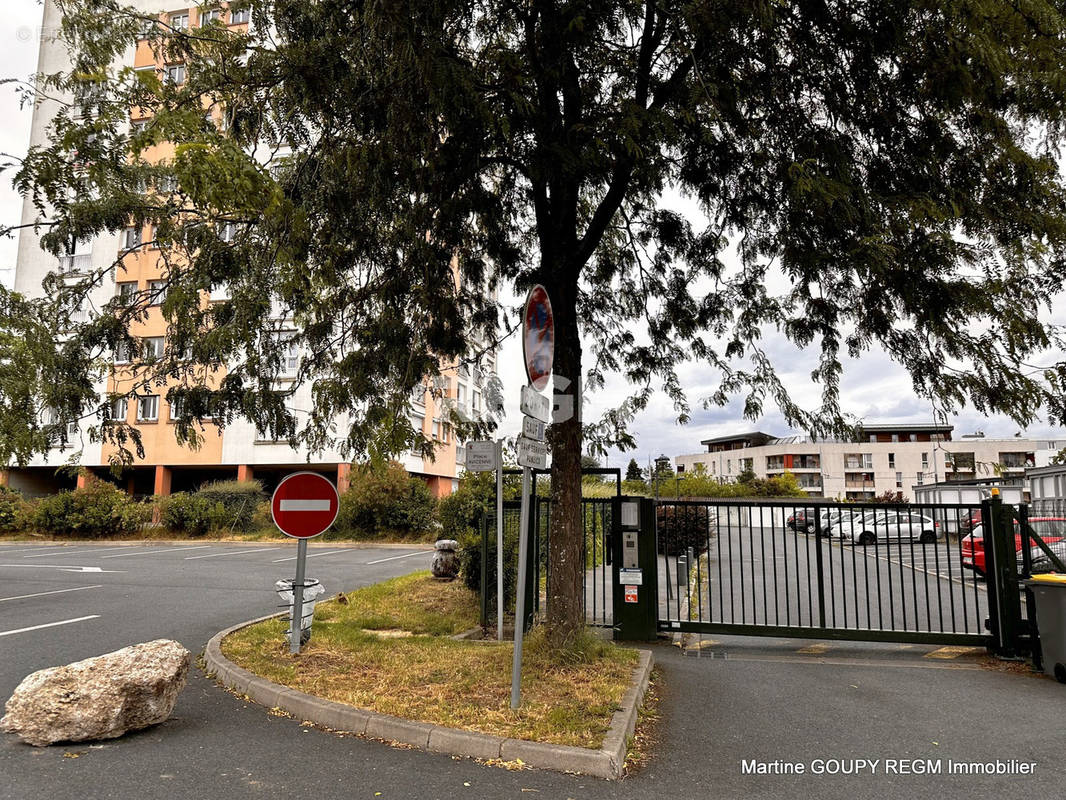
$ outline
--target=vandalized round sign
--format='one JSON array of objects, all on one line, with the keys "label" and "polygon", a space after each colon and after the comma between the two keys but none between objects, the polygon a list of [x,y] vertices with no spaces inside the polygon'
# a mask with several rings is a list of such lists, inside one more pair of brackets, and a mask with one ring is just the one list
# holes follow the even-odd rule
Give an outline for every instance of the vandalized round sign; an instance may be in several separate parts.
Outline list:
[{"label": "vandalized round sign", "polygon": [[537,284],[530,290],[525,303],[523,315],[523,348],[525,365],[529,382],[537,391],[541,391],[546,387],[552,371],[554,352],[554,320],[550,301],[546,289],[541,285]]}]

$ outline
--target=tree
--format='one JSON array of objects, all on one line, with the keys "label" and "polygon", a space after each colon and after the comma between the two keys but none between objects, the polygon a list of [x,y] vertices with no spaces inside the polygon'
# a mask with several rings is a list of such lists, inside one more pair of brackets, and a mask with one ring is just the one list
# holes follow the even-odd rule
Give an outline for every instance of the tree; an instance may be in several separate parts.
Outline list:
[{"label": "tree", "polygon": [[627,467],[625,476],[625,480],[630,481],[639,481],[643,480],[643,473],[641,469],[634,458],[631,458]]},{"label": "tree", "polygon": [[[555,390],[600,389],[608,373],[624,372],[635,392],[598,421],[558,417],[552,427],[552,520],[547,617],[553,642],[562,643],[582,624],[580,461],[583,450],[634,444],[626,425],[660,387],[685,421],[690,407],[675,367],[689,357],[702,361],[718,385],[703,402],[720,406],[742,393],[747,418],[776,402],[789,423],[821,436],[849,428],[838,406],[842,357],[883,350],[909,370],[916,392],[948,411],[966,403],[1028,423],[1044,408],[1054,421],[1066,417],[1066,362],[1032,370],[1030,359],[1063,343],[1041,316],[1064,284],[1065,198],[1055,155],[1066,110],[1061,84],[1066,25],[1057,5],[1046,1],[882,0],[868,4],[747,2],[667,4],[630,2],[368,3],[361,0],[243,0],[255,20],[250,34],[219,25],[172,30],[110,0],[59,0],[71,69],[38,82],[41,94],[77,95],[88,115],[60,109],[49,145],[28,154],[16,183],[38,205],[45,246],[58,255],[71,238],[149,223],[167,254],[165,314],[181,360],[169,358],[137,374],[183,395],[190,418],[246,416],[314,449],[337,437],[349,450],[385,456],[423,441],[405,420],[406,396],[420,380],[497,334],[496,286],[544,284],[556,312]],[[90,380],[103,372],[98,356],[129,341],[128,323],[146,310],[146,296],[111,303],[88,325],[71,320],[73,304],[105,275],[70,283],[55,279],[35,315],[49,331],[74,331],[36,357],[35,379],[62,420],[105,411]],[[314,381],[315,412],[297,426],[274,382],[284,346],[272,321],[278,302],[300,323],[295,343],[309,352],[297,381]],[[818,409],[798,406],[759,340],[774,329],[820,357],[812,378],[823,390]],[[114,66],[147,22],[162,63],[186,62],[184,85]],[[37,420],[5,395],[0,408],[36,431]],[[148,151],[165,140],[177,144],[172,160],[150,164]],[[203,291],[227,282],[231,300],[205,306]],[[129,108],[149,110],[147,127],[127,134]],[[698,209],[698,220],[676,210],[678,191]],[[202,98],[209,98],[225,126],[205,121]],[[122,425],[107,424],[99,435],[124,436]],[[209,367],[230,365],[214,380]],[[194,423],[178,430],[194,440]]]}]

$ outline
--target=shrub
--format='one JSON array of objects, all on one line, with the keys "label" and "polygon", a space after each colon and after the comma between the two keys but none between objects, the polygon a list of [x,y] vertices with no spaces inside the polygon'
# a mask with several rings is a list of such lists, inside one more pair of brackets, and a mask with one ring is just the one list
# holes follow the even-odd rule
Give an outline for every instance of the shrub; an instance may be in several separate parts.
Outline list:
[{"label": "shrub", "polygon": [[0,486],[0,533],[8,533],[22,530],[27,526],[34,509],[33,505],[23,497],[21,493],[6,487]]},{"label": "shrub", "polygon": [[460,480],[457,489],[450,495],[440,500],[438,509],[442,538],[453,539],[461,541],[476,534],[481,517],[494,508],[495,496],[495,472],[467,472]]},{"label": "shrub", "polygon": [[354,468],[351,474],[351,486],[341,497],[338,519],[332,529],[324,535],[328,538],[382,539],[386,538],[423,539],[432,534],[436,520],[436,500],[423,480],[411,475],[398,463],[392,462],[382,469],[365,465]]},{"label": "shrub", "polygon": [[210,530],[224,530],[249,531],[255,527],[256,513],[267,498],[259,481],[238,481],[233,480],[208,483],[201,486],[194,496],[204,506]]},{"label": "shrub", "polygon": [[205,498],[190,493],[180,492],[159,499],[160,520],[164,527],[173,532],[186,534],[192,536],[204,536],[211,528],[211,506]]},{"label": "shrub", "polygon": [[[476,593],[480,593],[482,577],[481,570],[481,534],[477,528],[466,531],[459,540],[459,548],[460,574],[466,586]],[[513,613],[517,580],[519,539],[517,525],[505,526],[504,535],[504,585],[505,613]],[[497,571],[497,541],[495,525],[493,524],[488,538],[487,557],[488,570],[487,581],[488,604],[491,611],[496,608]]]},{"label": "shrub", "polygon": [[664,505],[657,508],[658,538],[660,552],[667,555],[681,555],[691,546],[697,554],[708,548],[710,532],[708,507],[699,505]]},{"label": "shrub", "polygon": [[93,480],[84,487],[43,498],[39,501],[32,517],[33,523],[39,530],[56,535],[66,535],[95,538],[134,533],[150,518],[150,505],[136,502],[112,484],[101,480]]}]

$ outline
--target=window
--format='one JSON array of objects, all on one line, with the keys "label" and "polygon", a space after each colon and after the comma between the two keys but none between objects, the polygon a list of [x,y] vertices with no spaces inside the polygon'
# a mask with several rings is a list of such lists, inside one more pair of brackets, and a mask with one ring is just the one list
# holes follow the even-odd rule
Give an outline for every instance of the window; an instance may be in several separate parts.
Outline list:
[{"label": "window", "polygon": [[461,383],[457,384],[457,400],[458,404],[461,408],[465,407],[466,401],[466,397],[467,393],[466,386]]},{"label": "window", "polygon": [[900,441],[899,436],[899,434],[892,434],[891,436],[891,440],[893,443],[897,443]]},{"label": "window", "polygon": [[110,419],[121,422],[125,422],[128,414],[128,400],[125,398],[120,398],[113,402],[110,409]]},{"label": "window", "polygon": [[918,486],[923,484],[924,473],[918,471],[917,476],[917,482]]},{"label": "window", "polygon": [[250,9],[235,9],[230,12],[230,25],[241,24],[246,24],[250,22]]},{"label": "window", "polygon": [[162,304],[165,298],[166,281],[162,280],[152,280],[148,282],[149,303],[152,305],[158,305]]},{"label": "window", "polygon": [[432,425],[432,440],[439,440],[441,431],[441,424],[439,420],[433,420]]},{"label": "window", "polygon": [[183,63],[165,66],[164,72],[165,82],[169,84],[177,86],[185,83],[186,77],[186,67]]},{"label": "window", "polygon": [[130,226],[125,229],[124,234],[124,249],[131,250],[141,246],[141,228],[138,226]]},{"label": "window", "polygon": [[446,443],[450,441],[451,437],[451,426],[445,422],[442,427],[442,435],[441,437],[442,441]]},{"label": "window", "polygon": [[211,9],[201,13],[200,20],[200,25],[205,25],[221,21],[221,9]]},{"label": "window", "polygon": [[163,175],[157,181],[157,186],[159,191],[163,193],[169,193],[177,191],[178,187],[176,176],[171,175]]},{"label": "window", "polygon": [[150,38],[156,26],[156,22],[153,20],[143,20],[137,34],[137,40],[140,41],[146,40]]},{"label": "window", "polygon": [[[410,400],[411,404],[419,406],[425,406],[425,388],[421,383],[412,388],[410,396]],[[412,418],[412,423],[414,419]]]},{"label": "window", "polygon": [[888,453],[888,465],[890,469],[895,469],[895,453]]},{"label": "window", "polygon": [[[425,419],[423,415],[411,415],[411,424],[414,431],[418,436],[421,436],[423,432]],[[420,455],[420,450],[417,443],[412,443],[411,452],[416,455]]]},{"label": "window", "polygon": [[481,392],[475,390],[472,395],[472,402],[473,412],[480,414],[482,407],[482,397]]},{"label": "window", "polygon": [[903,488],[903,472],[896,472],[895,476],[896,484],[896,488]]},{"label": "window", "polygon": [[909,441],[914,442],[918,440],[916,434],[912,433],[913,434],[909,434]]},{"label": "window", "polygon": [[226,222],[218,229],[218,237],[224,242],[230,243],[234,241],[236,234],[236,225],[232,222]]},{"label": "window", "polygon": [[133,302],[138,290],[138,284],[135,280],[130,282],[120,282],[116,283],[116,294],[120,301],[125,304]]},{"label": "window", "polygon": [[138,399],[137,418],[138,422],[154,422],[158,421],[159,395],[148,395]]},{"label": "window", "polygon": [[171,27],[178,30],[187,30],[189,27],[190,19],[188,11],[176,13],[171,15],[169,19]]},{"label": "window", "polygon": [[921,457],[921,461],[922,469],[924,470],[928,469],[929,464],[928,459],[928,452],[922,452]]},{"label": "window", "polygon": [[279,346],[281,349],[281,356],[279,377],[284,378],[295,378],[299,370],[299,354],[298,345],[294,342],[295,332],[290,331],[281,333],[278,338]]},{"label": "window", "polygon": [[158,359],[163,357],[165,345],[165,337],[147,337],[142,339],[143,347],[143,357],[148,360]]},{"label": "window", "polygon": [[176,396],[170,403],[169,420],[172,422],[185,418],[185,398],[181,396]]},{"label": "window", "polygon": [[868,441],[872,443],[876,443],[877,442],[877,438],[876,434],[870,434],[869,437]]},{"label": "window", "polygon": [[114,355],[114,364],[126,364],[130,362],[128,347],[126,343],[122,342],[116,345]]},{"label": "window", "polygon": [[731,459],[727,459],[727,473],[730,474],[732,473],[732,463]]}]

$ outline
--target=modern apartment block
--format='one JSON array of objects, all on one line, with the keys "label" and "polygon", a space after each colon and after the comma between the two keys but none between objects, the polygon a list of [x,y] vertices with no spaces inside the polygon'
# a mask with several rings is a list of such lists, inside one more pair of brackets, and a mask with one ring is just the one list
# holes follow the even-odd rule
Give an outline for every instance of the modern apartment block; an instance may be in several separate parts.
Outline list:
[{"label": "modern apartment block", "polygon": [[703,439],[704,452],[674,458],[678,473],[689,473],[701,467],[707,474],[724,482],[734,482],[738,474],[747,468],[763,479],[791,472],[811,496],[847,499],[868,499],[891,492],[913,501],[913,486],[943,481],[991,478],[1022,479],[1027,469],[1046,465],[1054,454],[1066,446],[1066,440],[1050,441],[1018,437],[999,439],[973,435],[952,439],[953,426],[939,425],[884,424],[863,426],[855,441],[817,440],[801,436],[776,437],[761,431]]},{"label": "modern apartment block", "polygon": [[[169,385],[131,400],[117,402],[111,415],[139,428],[145,453],[120,479],[121,484],[137,495],[162,494],[194,488],[206,480],[226,478],[258,478],[269,487],[285,474],[298,469],[315,470],[334,478],[342,491],[347,487],[351,467],[338,452],[318,453],[308,461],[307,453],[270,439],[247,420],[238,420],[221,431],[208,422],[204,424],[202,445],[194,451],[177,444],[172,423],[180,414],[180,408],[169,407],[165,396]],[[72,280],[90,269],[106,269],[124,251],[123,269],[114,269],[79,313],[92,315],[113,297],[151,291],[163,281],[163,262],[151,230],[131,227],[122,232],[71,244],[68,254],[58,259],[39,247],[40,236],[31,228],[24,228],[19,244],[14,289],[28,297],[41,296],[44,276],[56,272]],[[497,368],[497,352],[482,358],[479,370],[459,364],[443,371],[436,384],[411,397],[411,418],[417,429],[440,444],[433,461],[411,452],[400,459],[409,472],[422,477],[438,497],[451,492],[464,459],[464,449],[448,423],[447,404],[473,416],[485,411],[484,385]],[[0,480],[31,494],[48,493],[86,479],[58,473],[56,468],[69,464],[73,455],[77,464],[102,477],[108,477],[112,446],[90,441],[86,430],[97,420],[87,420],[70,432],[69,443],[33,460],[28,466],[0,471]],[[230,10],[225,3],[202,7],[178,0],[125,0],[130,5],[174,27],[197,27],[210,18],[236,29],[255,24],[246,10]],[[143,345],[143,353],[114,353],[114,370],[98,389],[101,394],[124,391],[136,372],[138,358],[162,355],[167,347],[167,324],[157,306],[130,330]],[[53,0],[45,0],[39,70],[50,74],[70,67],[65,46],[48,34],[60,30],[60,16]],[[185,81],[184,64],[161,62],[147,40],[129,44],[125,63],[139,70],[155,70],[162,80]],[[31,146],[44,143],[48,125],[58,109],[57,100],[45,100],[33,112]],[[300,414],[310,413],[311,389],[305,385],[296,391],[289,406],[300,426]],[[295,378],[301,354],[294,348],[287,357],[281,382]],[[173,146],[157,145],[147,158],[158,162],[173,156]],[[33,224],[36,214],[31,202],[24,203],[22,224]],[[147,123],[137,109],[131,109],[130,128]],[[224,299],[224,288],[220,290],[204,300]]]}]

